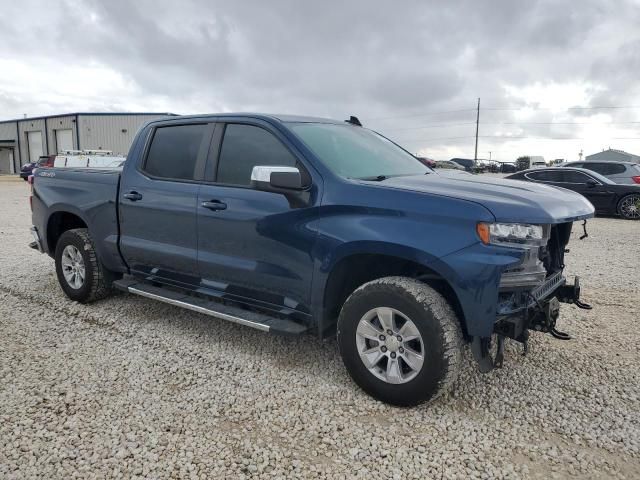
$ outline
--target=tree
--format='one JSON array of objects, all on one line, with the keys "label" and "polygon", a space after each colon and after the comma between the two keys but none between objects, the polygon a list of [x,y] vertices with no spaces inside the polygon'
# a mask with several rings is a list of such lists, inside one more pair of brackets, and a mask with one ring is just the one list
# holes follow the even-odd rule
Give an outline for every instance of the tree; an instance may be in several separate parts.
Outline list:
[{"label": "tree", "polygon": [[530,157],[528,156],[522,156],[517,158],[516,163],[516,169],[519,171],[527,169],[530,167]]}]

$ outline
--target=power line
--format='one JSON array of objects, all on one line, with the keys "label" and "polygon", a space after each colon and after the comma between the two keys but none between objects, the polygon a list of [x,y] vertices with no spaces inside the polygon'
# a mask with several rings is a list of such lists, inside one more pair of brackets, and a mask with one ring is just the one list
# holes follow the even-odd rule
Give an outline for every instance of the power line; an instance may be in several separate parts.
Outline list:
[{"label": "power line", "polygon": [[[640,109],[640,106],[628,105],[630,106],[596,106],[582,107],[578,106],[574,107],[568,107],[563,110],[586,110],[609,109]],[[558,110],[557,108],[549,107],[534,107],[527,106],[523,107],[513,108],[504,107],[506,108],[498,107],[486,107],[482,110],[503,111],[531,110]]]},{"label": "power line", "polygon": [[465,109],[442,111],[432,112],[416,114],[405,115],[385,117],[366,118],[367,121],[387,120],[394,119],[409,118],[427,116],[455,113],[473,111],[477,110],[474,108],[469,109]]},{"label": "power line", "polygon": [[613,122],[560,122],[553,121],[549,122],[486,122],[482,125],[612,125],[635,124],[640,124],[640,121]]},{"label": "power line", "polygon": [[385,128],[379,130],[390,131],[401,131],[412,130],[432,128],[442,128],[458,126],[475,125],[475,122],[467,122],[463,123],[456,123],[440,124],[426,125],[414,127],[396,128]]},{"label": "power line", "polygon": [[[586,137],[545,137],[523,136],[492,135],[479,135],[478,138],[498,138],[504,140],[519,140],[524,139],[547,140],[579,140],[583,141],[591,139]],[[466,139],[475,138],[475,135],[466,135],[468,136],[448,137],[422,137],[397,139],[398,142],[423,141],[448,140]],[[640,137],[603,137],[601,141],[614,140],[640,140]]]},{"label": "power line", "polygon": [[[616,122],[553,122],[483,122],[482,125],[493,125],[491,126],[500,125],[621,125],[640,124],[640,121]],[[412,127],[394,128],[385,128],[380,130],[389,131],[402,131],[423,129],[432,128],[442,128],[471,125],[475,125],[475,122],[466,122],[462,123],[444,123]]]},{"label": "power line", "polygon": [[[403,115],[383,117],[363,118],[368,121],[389,120],[407,118],[421,117],[454,113],[471,112],[475,112],[477,108],[468,108],[462,109],[427,112],[416,114]],[[604,105],[600,106],[580,106],[568,107],[560,110],[588,110],[611,109],[640,109],[640,105]],[[482,111],[515,111],[524,110],[549,111],[558,110],[557,108],[547,107],[537,107],[526,106],[522,107],[483,107]]]}]

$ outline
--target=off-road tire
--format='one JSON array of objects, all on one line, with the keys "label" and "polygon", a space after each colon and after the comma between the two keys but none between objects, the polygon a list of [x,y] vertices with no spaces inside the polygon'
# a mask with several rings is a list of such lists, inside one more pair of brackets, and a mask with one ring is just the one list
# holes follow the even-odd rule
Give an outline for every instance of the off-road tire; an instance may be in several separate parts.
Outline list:
[{"label": "off-road tire", "polygon": [[[70,299],[82,303],[87,303],[104,298],[112,292],[112,282],[122,275],[110,271],[98,260],[94,244],[86,228],[66,230],[60,237],[56,245],[55,256],[56,273],[61,288]],[[81,287],[76,289],[69,285],[63,274],[61,261],[64,248],[69,245],[73,245],[79,250],[84,262],[85,270],[85,278]]]},{"label": "off-road tire", "polygon": [[[355,382],[366,392],[375,398],[390,404],[401,406],[411,406],[434,399],[450,390],[461,368],[463,338],[459,321],[448,301],[431,287],[419,281],[405,277],[386,277],[366,283],[354,291],[348,298],[343,306],[338,320],[337,337],[340,352],[347,371]],[[421,369],[415,377],[406,383],[392,384],[378,378],[367,368],[361,359],[356,343],[356,330],[359,322],[368,311],[379,307],[387,307],[395,309],[410,318],[419,330],[424,346],[424,362]]]}]

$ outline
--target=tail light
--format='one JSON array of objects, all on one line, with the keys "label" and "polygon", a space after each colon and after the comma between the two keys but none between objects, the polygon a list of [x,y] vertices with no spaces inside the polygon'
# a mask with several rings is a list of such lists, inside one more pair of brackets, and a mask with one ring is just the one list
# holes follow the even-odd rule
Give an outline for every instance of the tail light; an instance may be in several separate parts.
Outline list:
[{"label": "tail light", "polygon": [[634,183],[639,184],[640,184],[640,176],[635,176],[631,177]]},{"label": "tail light", "polygon": [[31,211],[33,211],[33,192],[34,176],[33,174],[28,176],[28,183],[30,187],[30,193],[29,200]]}]

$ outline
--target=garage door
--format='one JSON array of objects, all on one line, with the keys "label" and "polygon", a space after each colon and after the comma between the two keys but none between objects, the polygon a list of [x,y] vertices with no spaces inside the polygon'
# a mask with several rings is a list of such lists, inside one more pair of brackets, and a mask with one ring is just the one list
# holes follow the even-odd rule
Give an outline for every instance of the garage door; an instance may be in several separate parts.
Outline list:
[{"label": "garage door", "polygon": [[13,170],[12,159],[13,161],[12,151],[7,149],[0,149],[0,174],[7,174],[14,173]]},{"label": "garage door", "polygon": [[40,131],[31,131],[27,133],[29,156],[30,162],[34,163],[38,161],[39,157],[43,155],[42,135]]},{"label": "garage door", "polygon": [[56,135],[56,141],[57,153],[67,150],[73,150],[73,144],[72,129],[60,129],[55,131]]}]

